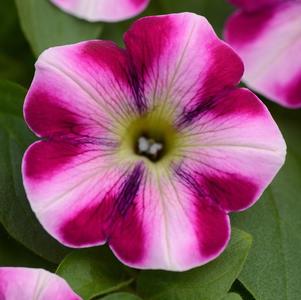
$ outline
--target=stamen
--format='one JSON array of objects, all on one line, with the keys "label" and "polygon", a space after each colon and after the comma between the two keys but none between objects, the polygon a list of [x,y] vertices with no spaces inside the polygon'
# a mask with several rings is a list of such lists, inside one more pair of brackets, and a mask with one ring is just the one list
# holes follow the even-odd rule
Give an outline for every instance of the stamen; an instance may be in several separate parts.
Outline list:
[{"label": "stamen", "polygon": [[144,137],[140,137],[138,141],[138,147],[139,153],[146,153],[148,151],[149,147],[149,141]]},{"label": "stamen", "polygon": [[146,138],[146,137],[143,136],[138,139],[138,150],[139,154],[144,155],[153,159],[159,158],[158,157],[160,153],[163,149],[163,144],[155,141],[156,140]]},{"label": "stamen", "polygon": [[149,149],[149,154],[156,156],[157,156],[158,152],[159,152],[163,149],[163,145],[160,143],[155,143],[151,145]]}]

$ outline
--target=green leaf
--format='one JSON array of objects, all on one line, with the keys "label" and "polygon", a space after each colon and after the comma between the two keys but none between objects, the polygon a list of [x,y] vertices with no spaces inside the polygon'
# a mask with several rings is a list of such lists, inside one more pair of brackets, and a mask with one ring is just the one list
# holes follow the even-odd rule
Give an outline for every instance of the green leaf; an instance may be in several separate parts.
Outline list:
[{"label": "green leaf", "polygon": [[1,0],[0,21],[1,19],[0,34],[0,78],[3,79],[16,81],[26,85],[32,77],[34,63],[31,51],[27,42],[24,37],[19,25],[17,11],[14,1],[10,0]]},{"label": "green leaf", "polygon": [[253,235],[254,241],[252,249],[239,279],[254,296],[257,299],[272,300],[276,299],[291,300],[295,300],[300,299],[300,294],[301,278],[300,274],[301,264],[301,257],[300,253],[301,245],[301,220],[300,216],[301,210],[301,170],[300,125],[300,111],[298,119],[290,118],[297,112],[286,112],[286,119],[281,116],[280,124],[288,145],[288,153],[286,163],[274,181],[266,191],[256,205],[247,211],[233,216],[233,224],[238,227],[248,231]]},{"label": "green leaf", "polygon": [[13,54],[11,53],[10,55],[0,52],[0,80],[10,80],[27,85],[29,82],[29,78],[33,77],[32,76],[33,66],[33,61],[31,65],[31,63],[23,53],[21,57],[17,57],[15,56],[19,54]]},{"label": "green leaf", "polygon": [[30,44],[36,55],[38,55],[44,50],[52,46],[61,45],[79,42],[83,40],[93,39],[99,37],[102,27],[102,25],[98,23],[90,23],[79,19],[65,13],[50,3],[50,0],[15,0],[17,6],[22,28]]},{"label": "green leaf", "polygon": [[58,268],[57,274],[66,279],[74,291],[85,299],[90,299],[96,296],[103,295],[107,293],[119,290],[119,289],[128,285],[134,281],[133,276],[131,276],[129,270],[118,261],[107,247],[104,246],[95,248],[85,249],[75,251],[68,255],[62,262]]},{"label": "green leaf", "polygon": [[222,300],[242,300],[241,296],[238,294],[234,293],[230,293]]},{"label": "green leaf", "polygon": [[235,293],[239,294],[242,298],[244,300],[255,300],[254,296],[253,296],[247,288],[237,279],[233,284],[230,291],[234,293]]},{"label": "green leaf", "polygon": [[245,232],[233,228],[231,241],[224,253],[218,258],[212,262],[204,266],[182,273],[159,271],[142,271],[138,277],[137,288],[138,292],[144,299],[169,300],[216,300],[223,299],[240,272],[247,256],[252,240],[251,236]]},{"label": "green leaf", "polygon": [[0,93],[1,97],[0,102],[0,113],[3,114],[8,114],[22,118],[23,114],[22,105],[23,107],[23,98],[24,100],[26,94],[26,90],[24,88],[17,84],[9,81],[0,81]]},{"label": "green leaf", "polygon": [[143,300],[137,296],[133,294],[121,292],[119,293],[117,293],[111,294],[100,299],[107,300]]},{"label": "green leaf", "polygon": [[0,225],[0,266],[11,266],[26,267],[30,267],[43,268],[52,271],[54,270],[55,266],[49,262],[36,255],[14,240],[3,230]]},{"label": "green leaf", "polygon": [[13,5],[12,1],[1,0],[1,5],[0,15],[1,19],[0,34],[0,39],[4,38],[3,37],[7,38],[7,34],[13,26],[14,24],[17,20],[15,17],[15,15],[11,15],[11,13],[13,10]]},{"label": "green leaf", "polygon": [[47,234],[36,219],[30,207],[24,191],[21,174],[21,163],[23,154],[26,148],[34,141],[34,137],[28,129],[22,117],[22,104],[26,93],[25,89],[13,83],[0,81],[0,183],[0,223],[2,223],[8,233],[15,239],[40,256],[53,262],[58,262],[64,257],[69,250],[62,246]]}]

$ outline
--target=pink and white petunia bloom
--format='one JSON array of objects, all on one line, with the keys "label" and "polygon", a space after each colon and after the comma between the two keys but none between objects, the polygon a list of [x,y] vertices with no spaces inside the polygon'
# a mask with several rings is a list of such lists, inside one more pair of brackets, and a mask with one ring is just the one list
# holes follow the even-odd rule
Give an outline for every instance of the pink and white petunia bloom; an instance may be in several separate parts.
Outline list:
[{"label": "pink and white petunia bloom", "polygon": [[37,300],[35,299],[43,300],[82,300],[79,296],[75,294],[64,279],[43,269],[36,269],[13,267],[0,267],[0,300]]},{"label": "pink and white petunia bloom", "polygon": [[281,167],[285,159],[286,145],[278,128],[264,104],[249,90],[236,87],[243,73],[243,64],[235,52],[218,38],[205,18],[190,13],[141,18],[133,24],[124,37],[126,48],[122,49],[111,42],[98,40],[48,49],[37,59],[35,76],[26,98],[24,108],[25,118],[30,128],[41,140],[30,146],[23,159],[23,180],[31,207],[46,230],[63,244],[72,247],[88,247],[107,243],[118,258],[129,266],[146,269],[186,270],[206,263],[217,257],[226,248],[230,235],[229,213],[244,210],[254,204]]},{"label": "pink and white petunia bloom", "polygon": [[148,5],[150,0],[49,0],[54,4],[66,12],[83,19],[93,22],[97,21],[114,22],[125,20],[135,16],[142,12]]},{"label": "pink and white petunia bloom", "polygon": [[225,39],[236,51],[241,57],[245,65],[245,73],[243,79],[248,86],[258,92],[270,99],[286,107],[293,108],[301,108],[301,102],[301,0],[232,0],[231,2],[239,7],[239,10],[232,15],[227,21],[225,29]]}]

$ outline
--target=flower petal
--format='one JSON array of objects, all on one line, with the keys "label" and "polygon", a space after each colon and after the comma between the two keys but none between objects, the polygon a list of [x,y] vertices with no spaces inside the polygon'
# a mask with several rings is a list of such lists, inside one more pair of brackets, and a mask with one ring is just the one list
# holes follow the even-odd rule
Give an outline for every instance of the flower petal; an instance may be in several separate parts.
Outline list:
[{"label": "flower petal", "polygon": [[250,207],[259,197],[272,180],[284,162],[286,151],[286,145],[278,128],[267,109],[259,99],[247,89],[233,89],[216,97],[209,106],[207,105],[205,110],[200,107],[195,108],[201,113],[194,112],[194,121],[185,129],[190,137],[187,143],[186,156],[179,168],[178,174],[191,174],[187,180],[192,182],[192,185],[212,201],[227,212],[240,211]]},{"label": "flower petal", "polygon": [[32,300],[36,299],[51,300],[81,300],[81,298],[73,292],[64,279],[61,278],[56,275],[44,270],[40,269],[19,268],[7,267],[2,267],[0,270],[0,300]]},{"label": "flower petal", "polygon": [[266,7],[270,5],[282,2],[287,0],[255,0],[257,1],[251,0],[229,0],[229,2],[242,9],[242,10],[249,11],[253,11],[261,8]]},{"label": "flower petal", "polygon": [[[65,245],[76,247],[84,247],[98,245],[107,242],[115,254],[121,261],[130,266],[143,269],[160,269],[182,271],[204,264],[218,256],[226,246],[230,236],[230,229],[229,218],[225,212],[214,203],[210,203],[196,194],[192,195],[186,187],[177,183],[175,174],[169,175],[163,170],[158,176],[150,171],[146,172],[140,165],[117,178],[116,164],[113,164],[115,171],[107,172],[102,176],[87,179],[87,183],[77,182],[68,178],[75,178],[75,174],[80,172],[75,169],[72,175],[67,174],[65,178],[59,177],[65,188],[70,186],[66,179],[73,182],[73,190],[56,199],[48,201],[49,193],[53,198],[54,192],[44,193],[47,203],[41,204],[41,208],[33,206],[40,220],[48,231]],[[55,191],[54,180],[49,183]]]},{"label": "flower petal", "polygon": [[[119,130],[124,127],[124,123],[138,111],[135,103],[132,89],[129,83],[130,79],[127,61],[124,52],[112,43],[100,41],[92,41],[70,46],[59,47],[47,50],[39,59],[36,65],[36,74],[26,99],[24,109],[26,121],[34,132],[44,139],[30,146],[23,159],[23,181],[31,207],[46,230],[67,246],[82,247],[102,244],[109,239],[113,240],[113,231],[108,229],[108,223],[112,218],[119,225],[118,216],[112,216],[107,222],[108,214],[106,210],[111,211],[119,205],[108,199],[117,197],[122,191],[135,166],[131,167],[127,160],[120,161],[119,146],[121,138]],[[142,240],[136,250],[144,246]],[[135,210],[131,209],[131,214],[135,215]],[[124,201],[128,201],[129,194]]]},{"label": "flower petal", "polygon": [[[223,251],[227,244],[230,237],[230,224],[228,215],[214,203],[210,203],[204,198],[194,193],[177,179],[176,170],[171,168],[170,170],[160,169],[156,171],[154,170],[146,174],[146,179],[143,188],[139,192],[138,197],[138,208],[143,216],[143,221],[141,225],[144,231],[145,246],[144,255],[144,259],[137,264],[129,264],[133,267],[145,269],[161,269],[175,271],[184,271],[202,265],[215,258]],[[117,254],[114,245],[112,248],[121,261],[124,261],[123,257]]]},{"label": "flower petal", "polygon": [[[129,68],[125,52],[112,43],[104,41],[89,41],[73,45],[52,48],[45,51],[39,58],[36,64],[36,73],[25,102],[24,111],[26,121],[30,127],[38,136],[46,138],[57,139],[63,136],[82,141],[99,142],[113,143],[116,139],[116,133],[126,120],[136,111]],[[94,137],[105,137],[106,140],[95,140]]]},{"label": "flower petal", "polygon": [[243,66],[241,61],[231,48],[218,39],[211,26],[205,18],[191,13],[184,13],[161,16],[146,17],[136,21],[125,35],[125,43],[139,80],[139,89],[144,96],[144,106],[154,109],[159,106],[165,106],[164,109],[172,110],[176,107],[183,108],[189,103],[206,100],[225,88],[233,86],[239,82],[243,72]]},{"label": "flower petal", "polygon": [[168,170],[157,169],[155,177],[153,173],[146,176],[145,188],[138,198],[143,199],[143,207],[145,212],[143,222],[146,244],[145,259],[139,268],[159,268],[181,271],[204,264],[218,256],[227,245],[230,234],[229,212],[244,210],[258,200],[263,191],[271,181],[284,162],[286,146],[277,126],[266,108],[258,98],[248,90],[233,88],[224,91],[209,101],[196,105],[195,109],[190,111],[186,110],[179,129],[187,138],[183,139],[184,155],[180,162],[176,161]]},{"label": "flower petal", "polygon": [[301,107],[301,58],[299,54],[301,50],[301,5],[300,1],[283,1],[283,3],[250,13],[246,12],[236,12],[228,21],[225,32],[226,41],[239,53],[245,64],[245,70],[244,80],[248,86],[264,95],[268,98],[284,106],[294,108]]},{"label": "flower petal", "polygon": [[86,20],[91,21],[99,21],[114,22],[124,20],[135,16],[142,12],[147,6],[149,2],[149,0],[108,0],[49,0],[53,3],[65,11],[73,15]]},{"label": "flower petal", "polygon": [[[44,228],[53,236],[65,245],[73,247],[83,247],[101,245],[107,242],[115,248],[119,256],[129,264],[138,263],[143,260],[144,242],[144,233],[141,223],[141,211],[137,211],[137,191],[142,188],[141,183],[143,176],[143,170],[141,166],[132,167],[122,162],[114,160],[110,155],[103,155],[99,149],[84,145],[75,151],[82,151],[73,155],[73,146],[63,143],[41,141],[32,145],[25,154],[23,162],[23,172],[25,188],[32,208]],[[67,160],[62,162],[62,157]]]}]

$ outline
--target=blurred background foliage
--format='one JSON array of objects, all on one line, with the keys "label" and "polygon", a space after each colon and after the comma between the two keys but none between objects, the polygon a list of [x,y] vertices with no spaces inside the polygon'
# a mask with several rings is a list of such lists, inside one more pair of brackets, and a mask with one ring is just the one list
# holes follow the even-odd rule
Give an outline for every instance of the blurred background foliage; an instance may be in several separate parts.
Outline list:
[{"label": "blurred background foliage", "polygon": [[[0,20],[1,24],[0,29],[0,79],[11,80],[28,87],[31,81],[33,75],[35,58],[42,50],[54,45],[64,44],[86,39],[98,38],[113,40],[120,45],[122,45],[122,36],[134,19],[116,23],[91,24],[65,14],[50,4],[48,0],[1,0]],[[178,0],[174,1],[168,0],[153,0],[145,12],[141,15],[136,17],[136,19],[144,15],[175,13],[176,12],[189,11],[204,15],[206,16],[214,27],[218,34],[221,34],[224,22],[227,16],[231,12],[232,7],[222,0],[188,0],[182,1]],[[21,19],[18,18],[18,12],[21,17]],[[27,41],[31,41],[31,46]]]},{"label": "blurred background foliage", "polygon": [[[1,0],[0,25],[0,266],[17,266],[40,267],[53,271],[57,270],[84,299],[104,297],[109,300],[119,299],[214,300],[224,299],[229,300],[255,300],[300,300],[301,274],[301,217],[301,144],[300,133],[301,125],[301,110],[287,110],[261,97],[270,110],[282,130],[288,146],[287,162],[275,180],[266,191],[259,202],[248,211],[231,216],[232,224],[239,229],[234,229],[231,243],[225,253],[212,263],[188,272],[180,273],[157,271],[138,272],[121,265],[105,247],[88,250],[79,250],[73,251],[60,245],[43,230],[31,211],[24,192],[20,170],[23,152],[34,138],[25,125],[22,115],[22,107],[24,98],[34,73],[34,64],[37,57],[43,50],[51,46],[98,38],[112,40],[122,46],[122,36],[134,19],[114,24],[97,23],[91,24],[65,14],[50,4],[48,0]],[[163,14],[186,11],[198,13],[208,18],[218,34],[222,37],[223,24],[233,9],[225,0],[151,0],[149,8],[141,15]],[[106,295],[118,290],[119,294]]]}]

